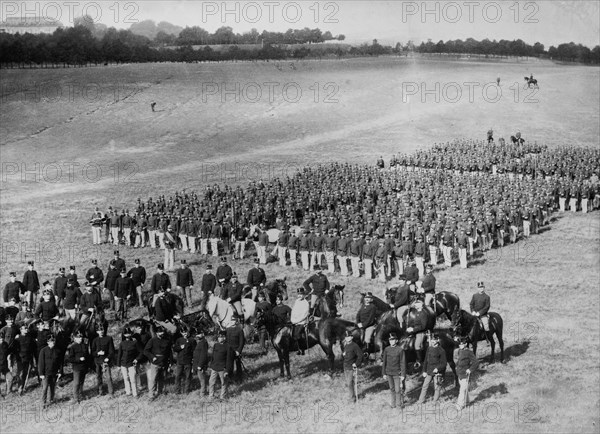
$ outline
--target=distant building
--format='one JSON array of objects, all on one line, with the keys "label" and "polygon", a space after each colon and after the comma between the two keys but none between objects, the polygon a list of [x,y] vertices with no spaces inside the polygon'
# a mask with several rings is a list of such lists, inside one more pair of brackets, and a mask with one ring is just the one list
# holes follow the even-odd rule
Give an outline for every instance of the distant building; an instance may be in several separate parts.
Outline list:
[{"label": "distant building", "polygon": [[6,21],[0,22],[0,33],[5,33],[14,34],[18,33],[25,34],[25,33],[36,34],[46,33],[51,34],[56,30],[63,27],[63,24],[59,21],[50,18],[42,17],[8,17]]}]

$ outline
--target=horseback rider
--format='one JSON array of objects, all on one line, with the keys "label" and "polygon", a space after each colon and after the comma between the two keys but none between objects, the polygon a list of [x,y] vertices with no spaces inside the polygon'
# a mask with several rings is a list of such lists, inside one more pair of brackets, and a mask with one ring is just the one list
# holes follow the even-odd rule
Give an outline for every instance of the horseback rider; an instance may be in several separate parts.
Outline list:
[{"label": "horseback rider", "polygon": [[409,309],[410,297],[410,290],[409,286],[406,282],[406,276],[403,274],[399,276],[400,285],[396,291],[394,299],[394,303],[390,303],[390,306],[392,309],[396,309],[396,316],[401,327],[404,328],[403,317],[405,312]]},{"label": "horseback rider", "polygon": [[421,289],[424,294],[424,304],[434,309],[433,303],[435,302],[435,296],[436,280],[433,274],[433,267],[431,264],[428,264],[425,271],[425,275],[422,280]]},{"label": "horseback rider", "polygon": [[415,336],[415,342],[414,344],[417,356],[417,362],[416,367],[421,366],[424,360],[424,353],[423,349],[424,345],[424,341],[427,325],[427,314],[423,309],[423,302],[420,300],[416,300],[414,304],[416,311],[414,318],[407,317],[407,332]]},{"label": "horseback rider", "polygon": [[260,259],[255,257],[254,262],[254,267],[249,270],[247,278],[247,285],[251,288],[252,296],[252,300],[256,300],[258,292],[263,289],[266,282],[266,275],[264,269],[260,267]]},{"label": "horseback rider", "polygon": [[290,316],[292,309],[288,306],[283,303],[283,297],[280,293],[276,297],[276,306],[272,310],[273,315],[277,318],[278,325],[283,326],[290,322]]},{"label": "horseback rider", "polygon": [[479,292],[473,295],[471,300],[470,305],[471,314],[477,317],[486,332],[489,331],[489,320],[488,313],[490,306],[490,299],[489,295],[485,293],[485,287],[484,282],[478,282],[477,287]]},{"label": "horseback rider", "polygon": [[368,354],[371,348],[372,340],[376,325],[377,317],[377,310],[376,305],[372,304],[373,296],[371,292],[367,292],[364,298],[364,304],[359,309],[356,316],[356,320],[357,326],[361,331],[364,349]]},{"label": "horseback rider", "polygon": [[305,297],[306,293],[304,288],[300,287],[297,291],[297,299],[291,311],[291,322],[293,326],[293,335],[298,347],[298,355],[303,355],[306,353],[301,348],[300,343],[303,337],[302,331],[307,328],[309,320],[310,305]]},{"label": "horseback rider", "polygon": [[243,284],[239,283],[237,274],[233,272],[230,282],[226,283],[221,294],[223,299],[230,303],[237,313],[239,315],[243,316],[243,309],[241,301],[243,288]]},{"label": "horseback rider", "polygon": [[[330,287],[329,282],[327,278],[322,272],[321,266],[317,264],[313,267],[316,273],[303,282],[303,286],[307,292],[311,295],[310,305],[311,309],[311,315],[314,315],[316,304],[329,293]],[[321,315],[323,314],[321,311]]]}]

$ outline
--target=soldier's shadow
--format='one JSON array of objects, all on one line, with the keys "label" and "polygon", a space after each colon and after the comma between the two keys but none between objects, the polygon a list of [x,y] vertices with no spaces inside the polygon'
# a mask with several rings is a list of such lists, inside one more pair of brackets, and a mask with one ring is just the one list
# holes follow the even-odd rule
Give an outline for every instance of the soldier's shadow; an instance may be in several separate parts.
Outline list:
[{"label": "soldier's shadow", "polygon": [[[472,404],[485,400],[492,397],[496,397],[496,398],[500,395],[504,395],[508,394],[508,390],[505,383],[501,383],[487,388],[478,393],[476,397],[469,403]],[[472,389],[476,387],[476,385],[472,385]]]}]

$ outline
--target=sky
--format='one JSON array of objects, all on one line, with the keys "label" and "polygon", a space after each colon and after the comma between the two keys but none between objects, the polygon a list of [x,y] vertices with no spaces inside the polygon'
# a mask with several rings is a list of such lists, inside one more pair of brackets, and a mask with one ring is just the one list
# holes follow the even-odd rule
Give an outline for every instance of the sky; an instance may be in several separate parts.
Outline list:
[{"label": "sky", "polygon": [[86,13],[97,22],[118,28],[129,28],[132,23],[145,20],[166,21],[183,27],[197,25],[211,32],[222,26],[230,26],[238,34],[255,28],[259,31],[285,31],[290,28],[318,27],[323,31],[329,30],[333,35],[344,34],[347,42],[363,42],[377,39],[382,43],[392,44],[396,42],[459,39],[521,39],[530,44],[541,42],[547,47],[570,41],[592,47],[600,44],[600,0],[566,1],[500,1],[472,0],[458,1],[323,1],[309,0],[224,1],[173,0],[131,1],[81,1],[77,0],[37,1],[2,1],[0,3],[0,18],[41,15],[59,19],[65,25],[72,25],[73,18]]}]

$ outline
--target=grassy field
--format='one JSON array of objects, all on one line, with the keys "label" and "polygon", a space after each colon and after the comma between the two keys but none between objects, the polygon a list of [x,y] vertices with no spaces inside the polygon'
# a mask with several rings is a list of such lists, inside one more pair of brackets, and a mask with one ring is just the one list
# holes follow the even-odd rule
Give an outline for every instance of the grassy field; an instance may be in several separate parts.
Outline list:
[{"label": "grassy field", "polygon": [[[284,175],[299,167],[333,160],[373,164],[378,155],[406,152],[456,137],[482,138],[491,126],[497,138],[521,131],[525,139],[554,145],[565,143],[599,146],[599,69],[557,66],[544,62],[495,64],[403,59],[296,62],[296,70],[267,63],[126,65],[91,69],[3,71],[0,122],[1,183],[0,187],[1,287],[8,281],[8,271],[24,271],[26,259],[34,259],[42,280],[55,273],[60,266],[76,265],[80,276],[85,274],[90,258],[98,258],[104,269],[112,255],[112,245],[91,246],[88,221],[94,206],[132,207],[135,200],[188,188],[200,190],[208,183],[246,184],[249,180]],[[479,256],[468,270],[437,271],[438,288],[457,292],[465,304],[470,298],[476,281],[486,280],[493,307],[505,320],[506,364],[484,364],[472,384],[473,409],[458,416],[449,405],[457,394],[449,389],[439,409],[419,414],[412,405],[403,413],[387,410],[388,390],[375,363],[362,370],[360,404],[347,405],[340,376],[324,377],[326,363],[320,350],[312,349],[306,357],[292,356],[292,382],[279,382],[275,353],[259,356],[256,346],[248,346],[245,362],[252,375],[241,385],[232,386],[230,402],[221,404],[201,400],[195,392],[188,397],[168,395],[149,405],[144,396],[136,401],[126,400],[121,384],[115,399],[92,397],[79,407],[66,400],[44,413],[39,407],[39,389],[0,402],[1,432],[142,432],[153,431],[284,432],[413,431],[444,432],[597,432],[600,412],[599,344],[600,220],[598,214],[559,216],[549,229],[533,239]],[[349,301],[342,312],[347,319],[354,319],[359,291],[382,292],[381,283],[331,276],[332,283],[346,284]],[[137,256],[151,273],[162,258],[159,251],[120,249],[129,266]],[[287,276],[292,291],[309,275],[268,264],[268,278]],[[480,91],[500,75],[502,95],[495,103]],[[186,258],[197,278],[204,271],[205,260],[186,253],[175,258]],[[523,76],[532,73],[540,80],[540,90],[534,94],[523,90]],[[411,404],[417,399],[420,383],[412,378],[408,385]],[[244,275],[251,266],[249,260],[236,263],[234,269]],[[486,358],[490,349],[483,343],[479,355]],[[93,390],[95,382],[89,375],[85,390]],[[149,102],[157,101],[157,113],[150,111]],[[59,397],[69,397],[70,388],[59,391]],[[452,90],[461,89],[462,97],[457,99]],[[470,100],[469,85],[476,90]]]}]

